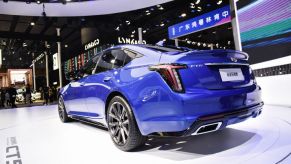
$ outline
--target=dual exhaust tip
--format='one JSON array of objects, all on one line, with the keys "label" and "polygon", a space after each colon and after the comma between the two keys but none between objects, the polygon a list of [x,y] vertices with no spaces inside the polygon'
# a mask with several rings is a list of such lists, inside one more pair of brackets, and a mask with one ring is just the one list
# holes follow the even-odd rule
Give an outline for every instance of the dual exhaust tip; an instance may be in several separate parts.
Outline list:
[{"label": "dual exhaust tip", "polygon": [[213,123],[200,126],[192,135],[197,135],[213,132],[219,130],[222,124],[222,122],[215,122],[217,123]]}]

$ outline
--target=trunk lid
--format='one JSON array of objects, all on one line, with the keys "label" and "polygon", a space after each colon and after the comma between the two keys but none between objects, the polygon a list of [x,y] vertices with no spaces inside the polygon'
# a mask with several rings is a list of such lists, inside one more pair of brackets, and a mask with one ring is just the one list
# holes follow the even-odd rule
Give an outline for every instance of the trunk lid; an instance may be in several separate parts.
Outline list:
[{"label": "trunk lid", "polygon": [[229,89],[238,88],[249,86],[254,83],[254,78],[251,70],[247,62],[248,56],[247,54],[239,51],[229,50],[209,50],[205,51],[193,51],[185,53],[175,54],[164,54],[161,58],[160,63],[175,63],[186,64],[188,68],[179,70],[180,77],[183,85],[186,92],[192,91],[203,88],[213,90]]}]

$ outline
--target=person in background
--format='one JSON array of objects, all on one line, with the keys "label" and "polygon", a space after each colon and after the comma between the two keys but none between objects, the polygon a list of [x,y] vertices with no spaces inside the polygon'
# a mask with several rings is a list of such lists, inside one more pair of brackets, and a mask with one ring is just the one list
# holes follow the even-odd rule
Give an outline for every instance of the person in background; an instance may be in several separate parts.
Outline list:
[{"label": "person in background", "polygon": [[5,100],[5,91],[2,87],[0,91],[1,93],[0,92],[1,102],[1,107],[6,107],[4,106]]},{"label": "person in background", "polygon": [[17,93],[17,91],[14,85],[15,84],[12,84],[9,90],[10,100],[11,106],[12,108],[16,108],[17,106],[15,104],[16,97]]},{"label": "person in background", "polygon": [[44,105],[48,105],[49,97],[49,87],[46,86],[44,87],[43,88],[44,101],[45,99],[44,104]]},{"label": "person in background", "polygon": [[5,91],[2,87],[1,89],[1,97],[0,95],[1,99],[1,107],[5,107],[4,102],[5,104]]},{"label": "person in background", "polygon": [[26,85],[26,89],[25,94],[26,92],[25,102],[29,102],[30,105],[32,103],[31,96],[31,90],[29,84]]},{"label": "person in background", "polygon": [[7,89],[5,92],[5,101],[6,107],[9,107],[10,105],[10,95]]}]

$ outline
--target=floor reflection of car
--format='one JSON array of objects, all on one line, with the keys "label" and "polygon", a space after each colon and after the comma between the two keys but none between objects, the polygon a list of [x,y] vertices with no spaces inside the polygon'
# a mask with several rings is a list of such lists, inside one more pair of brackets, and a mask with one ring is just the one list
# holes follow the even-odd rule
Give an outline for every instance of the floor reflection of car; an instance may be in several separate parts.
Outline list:
[{"label": "floor reflection of car", "polygon": [[244,52],[232,50],[193,50],[176,47],[166,47],[146,45],[123,45],[113,47],[97,54],[90,60],[85,65],[71,82],[60,90],[59,94],[58,109],[60,120],[66,123],[72,119],[83,120],[87,122],[102,124],[108,128],[113,142],[120,150],[128,151],[145,143],[147,136],[170,136],[179,137],[194,135],[198,135],[223,129],[228,125],[238,123],[259,115],[263,105],[261,98],[261,89],[257,84],[253,73],[247,61],[249,56]]}]

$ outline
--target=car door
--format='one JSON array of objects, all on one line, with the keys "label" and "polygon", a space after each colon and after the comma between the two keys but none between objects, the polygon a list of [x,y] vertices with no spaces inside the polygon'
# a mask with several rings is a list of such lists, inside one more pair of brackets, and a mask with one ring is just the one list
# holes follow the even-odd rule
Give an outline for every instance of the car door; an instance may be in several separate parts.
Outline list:
[{"label": "car door", "polygon": [[104,52],[100,58],[97,64],[97,66],[95,70],[95,74],[89,77],[86,81],[86,86],[85,92],[91,93],[90,94],[90,96],[87,96],[86,101],[87,108],[90,113],[94,113],[96,117],[92,119],[101,119],[105,117],[105,101],[108,95],[111,91],[116,85],[115,75],[118,74],[119,68],[123,66],[124,62],[124,56],[125,58],[124,52],[120,49],[112,49]]},{"label": "car door", "polygon": [[69,85],[70,94],[72,94],[71,99],[69,102],[69,110],[68,114],[73,115],[85,117],[91,117],[91,114],[89,113],[85,104],[85,99],[90,93],[85,92],[84,89],[86,87],[85,83],[92,73],[92,72],[96,66],[98,56],[96,56],[91,59],[91,60],[87,62],[83,68],[79,71],[79,75],[77,76],[83,77],[79,80],[74,82],[71,82]]}]

